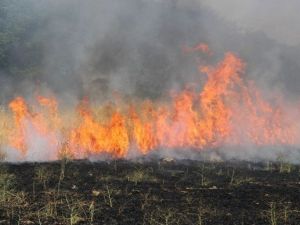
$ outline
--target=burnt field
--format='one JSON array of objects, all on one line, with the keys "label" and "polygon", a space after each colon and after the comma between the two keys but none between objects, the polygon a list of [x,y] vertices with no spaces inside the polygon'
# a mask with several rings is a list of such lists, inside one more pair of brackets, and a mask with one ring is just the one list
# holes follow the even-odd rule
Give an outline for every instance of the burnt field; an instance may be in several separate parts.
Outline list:
[{"label": "burnt field", "polygon": [[227,162],[204,162],[184,160],[178,161],[153,161],[133,162],[120,160],[122,161],[99,162],[81,161],[60,161],[48,163],[28,163],[16,164],[2,163],[0,173],[0,224],[158,224],[268,224],[272,225],[281,224],[300,224],[300,166],[293,165],[283,162],[273,163],[269,162],[259,163],[235,161]]}]

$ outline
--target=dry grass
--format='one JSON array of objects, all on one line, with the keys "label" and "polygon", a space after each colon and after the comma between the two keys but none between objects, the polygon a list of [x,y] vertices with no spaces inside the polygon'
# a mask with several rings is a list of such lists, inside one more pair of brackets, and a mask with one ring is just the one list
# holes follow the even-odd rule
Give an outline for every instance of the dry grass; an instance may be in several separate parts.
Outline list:
[{"label": "dry grass", "polygon": [[13,120],[11,115],[2,107],[0,107],[0,160],[5,158],[5,156],[3,148],[8,145],[9,138],[12,134],[13,126]]},{"label": "dry grass", "polygon": [[138,169],[134,171],[127,174],[127,180],[136,184],[139,182],[145,182],[143,181],[152,182],[156,182],[159,180],[154,176],[147,170]]}]

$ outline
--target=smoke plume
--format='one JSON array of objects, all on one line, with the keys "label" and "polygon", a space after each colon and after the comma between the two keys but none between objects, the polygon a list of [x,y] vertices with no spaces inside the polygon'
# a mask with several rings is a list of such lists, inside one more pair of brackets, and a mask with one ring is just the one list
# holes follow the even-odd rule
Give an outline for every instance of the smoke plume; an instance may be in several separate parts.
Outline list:
[{"label": "smoke plume", "polygon": [[[187,84],[196,83],[201,90],[207,78],[204,72],[199,73],[197,66],[198,61],[213,65],[222,60],[226,51],[234,52],[247,63],[243,79],[252,80],[268,99],[275,93],[280,93],[281,98],[289,100],[284,107],[297,104],[300,96],[300,78],[298,74],[300,65],[300,30],[296,25],[300,18],[296,10],[300,6],[298,1],[294,0],[287,4],[281,1],[241,1],[229,0],[225,1],[191,0],[187,1],[165,0],[101,0],[97,1],[91,0],[32,0],[26,1],[14,1],[5,10],[16,18],[14,26],[24,25],[25,31],[22,39],[27,45],[17,40],[8,52],[10,59],[9,63],[21,65],[15,69],[0,68],[1,103],[6,104],[14,97],[21,95],[30,101],[36,93],[55,95],[62,106],[75,105],[81,99],[88,95],[92,103],[102,103],[114,98],[117,92],[126,99],[161,99],[168,95],[170,90],[182,90]],[[222,158],[259,159],[275,159],[268,152],[262,153],[254,146],[250,146],[244,155],[234,150],[220,150]],[[36,142],[31,148],[34,153],[50,148],[45,140],[33,132],[29,143]],[[206,43],[212,50],[212,55],[207,55],[198,53],[186,54],[183,49],[196,46],[200,43]],[[38,153],[37,157],[30,155],[27,159],[40,160],[51,156]],[[287,154],[292,158],[293,151],[282,148],[273,152]],[[28,48],[36,50],[34,55],[26,55]],[[27,65],[31,65],[30,70],[24,69]],[[23,14],[19,15],[20,10],[26,10]]]}]

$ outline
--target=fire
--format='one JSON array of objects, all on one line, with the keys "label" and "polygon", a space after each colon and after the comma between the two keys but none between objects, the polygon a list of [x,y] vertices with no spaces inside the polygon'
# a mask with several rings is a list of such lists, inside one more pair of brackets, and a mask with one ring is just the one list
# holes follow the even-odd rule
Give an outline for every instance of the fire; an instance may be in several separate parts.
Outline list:
[{"label": "fire", "polygon": [[154,116],[153,112],[152,103],[150,102],[146,102],[142,108],[141,116],[138,115],[135,110],[133,106],[132,106],[130,110],[130,114],[133,132],[132,136],[135,143],[136,143],[137,147],[143,154],[147,154],[149,151],[154,149],[157,145],[157,141],[155,137],[154,131],[153,116]]},{"label": "fire", "polygon": [[20,97],[18,97],[9,103],[9,108],[13,111],[14,115],[15,127],[16,128],[12,135],[12,137],[10,141],[11,146],[19,150],[24,154],[26,153],[25,133],[25,120],[29,113],[28,110],[27,106],[24,99]]},{"label": "fire", "polygon": [[184,52],[188,53],[200,51],[199,52],[205,53],[209,55],[212,55],[212,52],[208,45],[205,43],[200,43],[194,47],[191,48],[189,47],[184,46],[183,49]]},{"label": "fire", "polygon": [[[235,146],[249,144],[259,146],[269,146],[296,145],[299,139],[300,127],[293,121],[299,110],[295,107],[287,109],[282,98],[266,99],[253,82],[243,79],[246,64],[233,53],[225,53],[224,59],[215,66],[199,65],[199,72],[206,74],[206,81],[201,91],[188,87],[181,91],[174,93],[168,100],[154,101],[147,100],[141,103],[127,104],[119,96],[117,104],[109,104],[109,106],[91,106],[88,100],[84,99],[70,115],[76,121],[70,125],[64,120],[57,101],[54,97],[49,98],[38,95],[34,104],[28,104],[23,97],[17,97],[9,103],[9,107],[13,114],[14,126],[11,131],[9,142],[10,147],[20,151],[24,158],[30,149],[28,138],[33,131],[46,139],[57,159],[62,151],[66,151],[68,155],[77,158],[88,157],[92,155],[108,155],[115,158],[124,158],[128,156],[131,150],[143,155],[159,149],[192,149],[198,151],[229,145]],[[206,44],[200,44],[194,48],[187,48],[184,52],[191,52],[200,51],[206,54],[212,53]],[[96,111],[96,108],[109,110],[100,110]]]},{"label": "fire", "polygon": [[[47,109],[43,111],[32,112],[25,101],[22,97],[18,97],[9,103],[9,107],[13,113],[14,117],[14,122],[15,126],[11,133],[9,140],[11,147],[20,151],[23,156],[25,156],[30,145],[29,140],[38,137],[45,139],[50,150],[57,148],[58,144],[58,140],[55,134],[58,128],[57,124],[57,120],[56,109],[51,107],[56,104],[56,100],[42,97],[37,98],[39,105],[37,106],[47,107]],[[49,155],[52,159],[56,157],[52,155],[55,153],[50,152]],[[36,137],[33,137],[34,134]]]},{"label": "fire", "polygon": [[80,123],[77,128],[71,130],[70,139],[71,152],[75,154],[75,156],[85,156],[91,154],[107,153],[113,156],[118,157],[125,157],[127,153],[129,146],[129,141],[128,132],[125,125],[125,120],[124,116],[117,111],[113,113],[109,121],[102,123],[97,120],[91,111],[91,110],[87,101],[83,101],[79,107],[79,112],[81,119]]}]

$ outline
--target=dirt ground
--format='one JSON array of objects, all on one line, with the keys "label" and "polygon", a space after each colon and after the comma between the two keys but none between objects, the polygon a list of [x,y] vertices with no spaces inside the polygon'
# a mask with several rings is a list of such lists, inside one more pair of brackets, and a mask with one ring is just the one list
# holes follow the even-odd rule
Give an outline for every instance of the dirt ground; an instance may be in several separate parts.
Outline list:
[{"label": "dirt ground", "polygon": [[75,161],[62,161],[47,163],[28,163],[16,164],[2,163],[0,167],[0,224],[128,224],[132,225],[137,224],[201,224],[254,224],[261,225],[265,224],[276,225],[300,224],[300,167],[284,162],[273,163],[269,162],[259,163],[235,161],[227,162],[203,162],[187,160],[174,161],[154,160],[135,162],[121,160],[105,162]]}]

